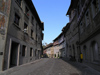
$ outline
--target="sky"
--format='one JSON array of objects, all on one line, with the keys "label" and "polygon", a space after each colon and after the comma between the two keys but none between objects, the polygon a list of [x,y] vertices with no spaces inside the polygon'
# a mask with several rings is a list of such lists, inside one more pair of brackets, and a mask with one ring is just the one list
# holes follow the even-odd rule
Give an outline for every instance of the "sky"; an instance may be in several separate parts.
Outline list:
[{"label": "sky", "polygon": [[41,21],[44,22],[44,29],[43,34],[44,32],[44,38],[43,43],[45,43],[46,41],[47,44],[52,43],[55,38],[61,33],[62,29],[69,21],[68,15],[67,17],[66,14],[70,5],[70,1],[72,0],[32,0],[35,7],[39,16]]}]

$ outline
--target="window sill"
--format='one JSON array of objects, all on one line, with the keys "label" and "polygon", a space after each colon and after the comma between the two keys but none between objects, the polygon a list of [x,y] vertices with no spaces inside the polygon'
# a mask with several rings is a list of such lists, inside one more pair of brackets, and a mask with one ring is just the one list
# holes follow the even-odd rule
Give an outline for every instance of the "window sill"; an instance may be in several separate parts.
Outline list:
[{"label": "window sill", "polygon": [[16,27],[20,30],[21,30],[19,26],[15,23],[13,23],[15,27]]}]

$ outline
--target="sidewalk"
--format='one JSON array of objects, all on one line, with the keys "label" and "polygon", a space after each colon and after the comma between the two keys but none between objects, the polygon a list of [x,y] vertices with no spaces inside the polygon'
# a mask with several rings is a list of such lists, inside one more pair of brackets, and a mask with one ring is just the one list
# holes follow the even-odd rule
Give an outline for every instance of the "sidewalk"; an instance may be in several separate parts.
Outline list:
[{"label": "sidewalk", "polygon": [[28,63],[18,66],[8,69],[4,71],[0,71],[0,75],[8,75],[9,73],[9,75],[14,72],[18,71],[22,69],[30,64],[34,64],[42,60],[43,59],[39,59],[37,60],[36,60],[32,62]]},{"label": "sidewalk", "polygon": [[95,65],[88,63],[82,63],[74,61],[70,61],[67,59],[63,58],[62,60],[63,60],[68,63],[70,64],[82,72],[86,75],[88,74],[86,73],[90,73],[89,72],[93,74],[94,75],[100,75],[100,66]]},{"label": "sidewalk", "polygon": [[85,62],[82,64],[84,64],[100,72],[100,65],[98,64]]}]

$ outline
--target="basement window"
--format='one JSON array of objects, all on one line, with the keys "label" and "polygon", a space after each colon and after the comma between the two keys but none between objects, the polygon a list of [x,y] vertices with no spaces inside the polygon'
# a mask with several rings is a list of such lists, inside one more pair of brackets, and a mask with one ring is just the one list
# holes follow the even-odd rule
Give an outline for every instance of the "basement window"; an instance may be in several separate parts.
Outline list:
[{"label": "basement window", "polygon": [[19,23],[20,19],[19,15],[15,13],[14,23],[19,26]]}]

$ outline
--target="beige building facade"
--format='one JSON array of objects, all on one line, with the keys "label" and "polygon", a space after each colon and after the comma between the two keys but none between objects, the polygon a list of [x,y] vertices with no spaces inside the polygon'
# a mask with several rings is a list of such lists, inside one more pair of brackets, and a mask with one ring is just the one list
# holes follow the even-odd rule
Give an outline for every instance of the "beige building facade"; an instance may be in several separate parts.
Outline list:
[{"label": "beige building facade", "polygon": [[50,58],[61,58],[59,57],[63,58],[67,57],[66,56],[65,43],[64,34],[62,33],[58,35],[53,41],[53,43],[48,44],[44,49],[44,55],[49,57]]},{"label": "beige building facade", "polygon": [[57,37],[53,40],[54,42],[53,46],[54,44],[54,57],[57,58],[61,57],[65,58],[66,56],[65,43],[65,41],[63,33],[61,33],[57,36],[59,37]]},{"label": "beige building facade", "polygon": [[47,45],[44,49],[44,57],[53,58],[54,58],[54,50],[53,43],[51,43]]},{"label": "beige building facade", "polygon": [[[4,70],[17,66],[27,63],[28,63],[40,58],[42,47],[43,34],[42,32],[44,29],[44,23],[42,22],[41,21],[32,2],[31,0],[9,0],[8,4],[9,8],[8,7],[9,12],[7,16],[8,17],[7,22],[6,24],[5,24],[7,28],[5,29],[6,31],[5,37],[6,36],[4,40],[5,40],[4,45],[2,58],[0,58],[1,62],[0,60],[0,64],[2,63],[2,66],[0,66],[1,70]],[[0,36],[1,38],[1,34]],[[1,44],[0,46],[1,47]],[[1,51],[1,48],[0,49]]]}]

